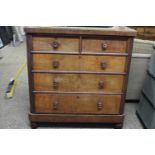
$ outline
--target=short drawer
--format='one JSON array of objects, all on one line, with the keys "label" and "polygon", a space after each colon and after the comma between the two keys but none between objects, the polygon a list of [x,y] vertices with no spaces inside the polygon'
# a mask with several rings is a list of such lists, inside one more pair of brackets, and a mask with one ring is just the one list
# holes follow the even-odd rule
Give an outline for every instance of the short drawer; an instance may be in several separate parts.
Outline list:
[{"label": "short drawer", "polygon": [[83,71],[102,72],[110,72],[121,73],[125,72],[125,67],[126,57],[120,56],[87,56],[67,55],[49,54],[33,54],[33,69],[36,70],[45,70],[64,71]]},{"label": "short drawer", "polygon": [[108,52],[125,53],[127,50],[127,41],[125,40],[103,40],[87,39],[83,39],[82,44],[82,52],[100,52],[98,53],[104,52],[102,53],[106,52]]},{"label": "short drawer", "polygon": [[78,52],[79,50],[79,39],[77,38],[63,38],[47,37],[33,37],[32,40],[32,50],[35,51],[50,51],[57,52],[55,51],[70,52]]},{"label": "short drawer", "polygon": [[111,95],[113,96],[105,95],[106,96],[98,95],[93,96],[91,95],[60,95],[42,94],[36,94],[34,95],[35,103],[35,112],[40,113],[68,113],[87,114],[119,114],[120,104],[121,100],[121,96],[119,95]]},{"label": "short drawer", "polygon": [[122,92],[123,84],[124,80],[124,76],[122,75],[107,75],[83,74],[58,74],[38,73],[34,73],[34,90],[40,91],[38,90],[53,91],[59,91],[74,92],[78,91],[79,92],[111,92],[118,93]]}]

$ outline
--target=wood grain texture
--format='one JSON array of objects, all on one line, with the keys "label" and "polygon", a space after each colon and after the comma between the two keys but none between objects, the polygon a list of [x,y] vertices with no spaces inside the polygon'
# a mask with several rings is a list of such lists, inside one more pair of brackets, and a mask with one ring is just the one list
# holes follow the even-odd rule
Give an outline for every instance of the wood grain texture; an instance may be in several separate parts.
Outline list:
[{"label": "wood grain texture", "polygon": [[130,67],[132,54],[133,44],[133,38],[129,38],[128,41],[128,45],[127,50],[129,54],[128,59],[126,62],[125,66],[127,74],[127,77],[126,75],[124,81],[123,86],[123,90],[124,94],[122,98],[120,109],[120,113],[123,114],[124,112],[124,107],[127,90],[128,82]]},{"label": "wood grain texture", "polygon": [[129,36],[133,37],[136,36],[136,31],[130,28],[121,26],[116,26],[118,27],[108,28],[97,28],[79,27],[27,27],[25,28],[25,32],[28,34],[33,34],[33,35],[37,34],[60,35],[72,35],[70,36],[77,35],[81,35],[85,36],[94,35],[101,36],[106,35],[114,37],[115,36]]},{"label": "wood grain texture", "polygon": [[[101,40],[97,39],[83,39],[82,46],[82,52],[103,52],[101,53],[108,52],[120,52],[125,53],[127,49],[127,41],[125,40],[109,40],[99,39]],[[103,46],[104,44],[108,46],[107,47],[106,46],[104,50]]]},{"label": "wood grain texture", "polygon": [[44,91],[39,91],[33,90],[32,93],[35,94],[51,94],[56,95],[54,94],[60,95],[58,94],[63,95],[67,94],[66,95],[70,94],[71,96],[71,94],[74,95],[93,95],[91,96],[98,95],[108,95],[106,96],[111,95],[124,95],[124,93],[120,93],[106,92],[66,92],[62,91],[64,92],[52,91],[48,91],[42,90]]},{"label": "wood grain texture", "polygon": [[[78,52],[79,50],[79,38],[69,38],[63,37],[65,38],[61,37],[62,38],[58,37],[34,37],[32,38],[33,42],[33,50],[36,51],[61,51],[74,52]],[[53,48],[52,44],[53,42],[57,42],[59,44],[57,48]]]},{"label": "wood grain texture", "polygon": [[[94,92],[92,91],[99,92],[118,92],[116,93],[122,92],[124,77],[125,76],[119,75],[90,75],[92,74],[87,75],[79,74],[81,75],[73,74],[50,74],[34,73],[34,90],[61,91],[70,91],[68,92],[77,91],[81,91]],[[57,89],[53,88],[53,81],[55,81],[58,83],[58,87]],[[99,88],[99,82],[102,81],[104,82],[104,88]]]},{"label": "wood grain texture", "polygon": [[137,32],[137,36],[135,37],[141,39],[146,40],[155,40],[155,26],[131,26],[131,28],[134,28]]},{"label": "wood grain texture", "polygon": [[124,119],[124,115],[88,115],[84,114],[86,115],[68,114],[44,114],[30,113],[29,115],[29,119],[33,122],[69,122],[73,123],[77,122],[84,123],[122,123]]},{"label": "wood grain texture", "polygon": [[30,111],[33,112],[34,112],[34,100],[33,96],[34,97],[31,90],[33,90],[33,85],[34,87],[33,80],[33,73],[32,75],[31,71],[33,67],[32,68],[33,64],[33,61],[31,53],[32,49],[32,37],[31,35],[27,35],[26,37],[27,41],[27,65],[28,77],[29,91],[30,104],[31,102],[30,107]]},{"label": "wood grain texture", "polygon": [[[119,114],[119,112],[121,96],[101,96],[81,95],[59,95],[41,94],[35,94],[35,108],[37,113],[70,113],[75,114],[73,113],[82,114]],[[54,105],[52,105],[56,102],[58,102],[58,106],[57,109],[54,109]],[[103,104],[101,109],[98,108],[98,104],[99,102]]]},{"label": "wood grain texture", "polygon": [[92,56],[117,56],[115,57],[120,56],[124,56],[126,57],[130,54],[121,52],[120,53],[114,52],[115,53],[103,52],[86,52],[80,53],[82,52],[79,53],[75,52],[71,52],[57,51],[31,51],[31,54],[54,54],[69,55],[80,55],[80,56],[84,55],[89,56],[87,55]]},{"label": "wood grain texture", "polygon": [[28,64],[31,105],[31,112],[29,116],[32,127],[36,127],[40,122],[56,122],[101,123],[113,123],[117,129],[118,128],[122,127],[123,120],[124,116],[123,113],[128,77],[129,69],[131,58],[133,39],[137,32],[126,27],[115,27],[107,29],[103,28],[86,28],[60,27],[38,28],[29,27],[25,29],[28,37],[27,43],[28,53]]},{"label": "wood grain texture", "polygon": [[[115,72],[124,73],[125,71],[125,67],[126,57],[122,57],[106,56],[87,56],[71,55],[45,54],[33,54],[33,70],[45,70],[64,71],[85,71],[104,72]],[[53,63],[55,62],[58,62],[58,67],[54,67]],[[103,66],[105,62],[105,69],[104,66],[102,68],[102,64]],[[72,61],[73,63],[70,62]]]}]

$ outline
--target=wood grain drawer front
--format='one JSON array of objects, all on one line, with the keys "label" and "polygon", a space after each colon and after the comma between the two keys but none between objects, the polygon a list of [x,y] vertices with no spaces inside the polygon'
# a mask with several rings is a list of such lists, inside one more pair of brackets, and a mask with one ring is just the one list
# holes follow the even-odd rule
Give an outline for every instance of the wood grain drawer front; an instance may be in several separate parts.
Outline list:
[{"label": "wood grain drawer front", "polygon": [[78,52],[79,50],[79,39],[77,38],[63,38],[41,37],[33,37],[32,42],[33,42],[32,47],[33,51],[52,51],[56,52],[56,51],[73,52]]},{"label": "wood grain drawer front", "polygon": [[127,51],[127,41],[121,40],[99,40],[87,39],[83,39],[82,44],[82,52],[104,52],[102,53],[107,52],[122,52],[122,53]]},{"label": "wood grain drawer front", "polygon": [[34,89],[40,91],[38,90],[55,91],[61,91],[74,92],[78,91],[85,92],[113,92],[117,93],[118,92],[122,92],[122,89],[124,80],[124,76],[122,75],[99,75],[87,74],[89,75],[83,74],[49,74],[35,73],[34,76]]},{"label": "wood grain drawer front", "polygon": [[119,114],[120,104],[121,100],[121,96],[120,95],[106,96],[97,95],[95,96],[85,95],[87,96],[79,95],[81,96],[75,95],[61,95],[41,94],[35,94],[35,109],[37,113],[66,113],[89,114]]},{"label": "wood grain drawer front", "polygon": [[116,56],[118,57],[110,56],[95,56],[97,57],[91,56],[84,56],[68,55],[64,55],[46,54],[33,54],[33,69],[36,70],[43,70],[68,71],[85,71],[104,72],[117,72],[122,73],[125,71],[125,67],[126,57]]}]

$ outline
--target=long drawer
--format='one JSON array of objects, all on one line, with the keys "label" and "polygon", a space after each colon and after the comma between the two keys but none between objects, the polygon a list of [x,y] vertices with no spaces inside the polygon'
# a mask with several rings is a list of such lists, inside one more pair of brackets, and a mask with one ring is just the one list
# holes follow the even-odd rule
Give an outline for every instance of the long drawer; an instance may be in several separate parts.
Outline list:
[{"label": "long drawer", "polygon": [[93,57],[95,56],[74,55],[67,55],[49,54],[33,54],[33,69],[36,70],[47,70],[64,71],[86,71],[103,72],[107,72],[124,73],[125,71],[125,67],[126,57],[120,56],[99,56]]},{"label": "long drawer", "polygon": [[111,96],[107,95],[104,96],[100,95],[93,96],[87,95],[60,95],[42,94],[36,94],[34,95],[35,105],[35,109],[37,113],[70,113],[75,114],[73,113],[80,114],[119,114],[120,104],[121,100],[121,96],[119,95],[115,95]]},{"label": "long drawer", "polygon": [[33,41],[32,48],[33,51],[51,51],[55,52],[59,51],[68,52],[76,52],[78,53],[80,51],[85,53],[86,52],[94,52],[105,53],[103,52],[125,53],[127,50],[127,40],[114,40],[116,39],[111,40],[104,38],[106,37],[95,39],[96,38],[87,39],[85,38],[80,40],[80,38],[76,37],[54,37],[49,37],[43,36],[45,37],[33,37],[32,40]]},{"label": "long drawer", "polygon": [[104,75],[86,74],[61,74],[35,73],[33,74],[34,82],[34,90],[38,90],[55,91],[65,91],[70,92],[74,91],[91,92],[111,92],[118,93],[122,92],[123,85],[124,81],[124,76],[122,75]]}]

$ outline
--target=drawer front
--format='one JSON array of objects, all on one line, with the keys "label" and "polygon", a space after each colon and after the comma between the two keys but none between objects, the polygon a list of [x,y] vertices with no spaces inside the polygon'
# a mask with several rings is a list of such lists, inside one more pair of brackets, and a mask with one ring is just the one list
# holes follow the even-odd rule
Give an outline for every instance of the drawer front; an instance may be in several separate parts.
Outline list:
[{"label": "drawer front", "polygon": [[83,39],[82,44],[82,52],[100,52],[98,53],[103,52],[103,53],[106,52],[121,52],[123,53],[127,51],[127,41],[121,40],[99,40],[87,39]]},{"label": "drawer front", "polygon": [[74,92],[78,91],[85,92],[122,92],[124,77],[123,75],[106,75],[82,74],[51,74],[35,73],[34,76],[34,89],[37,90],[56,91],[63,91]]},{"label": "drawer front", "polygon": [[54,51],[54,52],[59,51],[66,52],[64,51],[69,52],[78,52],[79,50],[79,39],[77,38],[63,38],[41,37],[33,37],[32,41],[33,43],[32,45],[33,51]]},{"label": "drawer front", "polygon": [[104,72],[121,72],[123,73],[125,71],[125,67],[126,57],[116,56],[117,57],[111,56],[84,56],[68,55],[64,55],[46,54],[33,54],[33,69],[36,70],[53,70],[57,71],[61,70],[68,71],[85,71]]},{"label": "drawer front", "polygon": [[35,108],[36,112],[41,113],[68,113],[87,114],[119,114],[120,104],[121,100],[121,96],[119,95],[108,96],[94,95],[96,96],[88,95],[60,95],[42,94],[36,94],[34,95],[35,103]]}]

